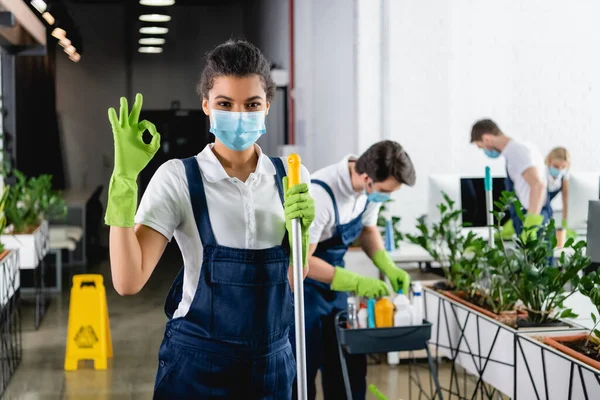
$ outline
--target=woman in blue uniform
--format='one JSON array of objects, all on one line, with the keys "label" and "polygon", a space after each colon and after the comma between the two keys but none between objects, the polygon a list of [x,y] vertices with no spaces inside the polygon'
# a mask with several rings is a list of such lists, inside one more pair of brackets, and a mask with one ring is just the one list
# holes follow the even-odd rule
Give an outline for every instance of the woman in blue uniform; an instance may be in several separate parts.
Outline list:
[{"label": "woman in blue uniform", "polygon": [[[110,183],[106,222],[110,227],[110,259],[114,286],[121,295],[135,294],[145,285],[170,240],[175,237],[182,252],[184,265],[172,286],[164,308],[169,318],[159,353],[159,365],[155,386],[154,399],[290,399],[295,373],[295,361],[288,337],[294,314],[290,284],[289,233],[285,223],[295,218],[301,219],[305,266],[308,247],[308,230],[314,218],[314,204],[305,182],[287,190],[286,167],[281,158],[268,158],[255,143],[265,131],[265,120],[275,89],[268,62],[257,48],[245,41],[228,41],[209,52],[198,89],[204,111],[210,118],[210,129],[216,139],[196,156],[183,160],[169,160],[157,170],[144,194],[136,215],[137,177],[159,148],[161,141],[154,125],[147,121],[138,122],[143,99],[139,94],[130,114],[125,99],[121,99],[120,118],[112,108],[109,113],[115,143],[115,166]],[[145,129],[154,136],[150,144],[145,144],[141,138]],[[303,168],[302,181],[309,182],[308,172]]]},{"label": "woman in blue uniform", "polygon": [[548,168],[548,193],[549,201],[552,201],[560,192],[562,199],[562,222],[557,231],[557,246],[561,247],[565,244],[568,225],[568,213],[569,183],[570,155],[566,148],[562,147],[557,147],[552,149],[546,158],[546,164]]}]

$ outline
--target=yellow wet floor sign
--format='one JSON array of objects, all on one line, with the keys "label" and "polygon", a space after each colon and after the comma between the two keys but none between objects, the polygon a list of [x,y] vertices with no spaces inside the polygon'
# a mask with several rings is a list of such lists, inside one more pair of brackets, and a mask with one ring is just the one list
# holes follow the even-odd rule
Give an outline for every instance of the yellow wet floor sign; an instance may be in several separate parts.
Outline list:
[{"label": "yellow wet floor sign", "polygon": [[71,292],[65,362],[65,371],[73,371],[77,369],[79,360],[94,360],[94,369],[101,370],[107,369],[107,359],[113,356],[112,344],[108,314],[105,289],[102,276],[93,274],[74,275]]}]

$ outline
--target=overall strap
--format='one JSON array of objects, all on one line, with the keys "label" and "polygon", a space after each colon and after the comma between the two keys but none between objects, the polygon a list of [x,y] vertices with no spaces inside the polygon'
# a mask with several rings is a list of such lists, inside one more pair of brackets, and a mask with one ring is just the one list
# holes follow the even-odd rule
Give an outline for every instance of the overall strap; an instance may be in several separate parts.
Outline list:
[{"label": "overall strap", "polygon": [[284,190],[282,181],[283,177],[287,176],[286,170],[282,161],[279,157],[269,157],[274,166],[276,170],[276,183],[279,194],[282,204],[284,203]]},{"label": "overall strap", "polygon": [[331,189],[326,183],[320,180],[314,179],[311,182],[320,186],[328,193],[332,201],[334,211],[335,219],[335,224],[337,227],[340,223],[339,222],[339,214],[336,200],[332,190]]},{"label": "overall strap", "polygon": [[[284,194],[283,181],[282,183],[283,177],[287,176],[286,170],[281,158],[277,157],[269,157],[274,166],[276,170],[276,174],[275,178],[276,184],[282,204],[284,204]],[[286,249],[289,249],[289,238],[287,228],[282,242],[282,246]]]},{"label": "overall strap", "polygon": [[190,157],[182,160],[186,171],[187,180],[191,203],[198,231],[199,231],[201,241],[204,246],[217,244],[215,239],[210,220],[209,215],[204,187],[200,169],[197,161],[195,157]]}]

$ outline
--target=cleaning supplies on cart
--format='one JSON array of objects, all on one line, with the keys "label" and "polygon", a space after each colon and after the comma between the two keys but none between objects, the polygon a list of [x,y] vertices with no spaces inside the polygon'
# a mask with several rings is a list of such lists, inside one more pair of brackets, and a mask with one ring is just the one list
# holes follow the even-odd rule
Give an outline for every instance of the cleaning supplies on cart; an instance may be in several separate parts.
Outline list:
[{"label": "cleaning supplies on cart", "polygon": [[394,306],[392,302],[389,298],[384,297],[377,301],[375,308],[375,324],[377,328],[393,327],[394,313]]},{"label": "cleaning supplies on cart", "polygon": [[360,302],[360,307],[358,313],[358,318],[359,328],[363,328],[363,329],[368,327],[368,313],[366,304],[364,302]]},{"label": "cleaning supplies on cart", "polygon": [[419,325],[423,324],[424,311],[423,310],[424,306],[423,303],[422,290],[422,286],[420,282],[414,282],[413,285],[412,311],[412,316],[413,318],[412,325]]},{"label": "cleaning supplies on cart", "polygon": [[375,310],[376,300],[372,299],[368,299],[368,328],[374,328],[376,327],[375,318]]},{"label": "cleaning supplies on cart", "polygon": [[348,329],[354,329],[359,328],[357,311],[356,304],[356,300],[353,296],[349,296],[347,300],[347,325]]},{"label": "cleaning supplies on cart", "polygon": [[[403,292],[403,291],[399,289],[398,294],[394,300],[395,311],[394,318],[394,327],[398,327],[409,326],[413,324],[413,318],[412,307],[408,298]],[[399,356],[399,352],[388,352],[387,355],[388,365],[398,365],[400,360]]]}]

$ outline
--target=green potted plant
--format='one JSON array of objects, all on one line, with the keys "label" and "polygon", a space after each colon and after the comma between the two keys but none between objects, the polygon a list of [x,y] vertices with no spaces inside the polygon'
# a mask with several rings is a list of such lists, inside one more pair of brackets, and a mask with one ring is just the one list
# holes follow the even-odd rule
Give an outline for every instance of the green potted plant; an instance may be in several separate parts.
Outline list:
[{"label": "green potted plant", "polygon": [[[505,288],[511,290],[528,313],[527,319],[519,318],[518,323],[520,327],[535,327],[557,325],[565,325],[558,319],[576,317],[572,310],[564,308],[564,301],[576,292],[579,282],[579,272],[589,266],[591,261],[584,253],[586,243],[582,241],[575,243],[573,239],[569,239],[563,248],[572,250],[568,257],[564,251],[553,266],[553,250],[556,246],[556,241],[554,221],[550,220],[547,224],[537,227],[524,228],[523,235],[513,237],[513,248],[507,248],[506,241],[498,240],[497,245],[504,255],[506,262],[501,263],[501,269],[497,272],[505,277]],[[501,220],[504,214],[508,212],[510,207],[514,204],[519,218],[524,222],[525,217],[521,211],[522,207],[520,203],[513,193],[505,192],[496,204],[496,212],[497,220]]]},{"label": "green potted plant", "polygon": [[455,208],[455,202],[443,193],[444,202],[437,206],[440,212],[440,221],[432,224],[430,228],[422,218],[418,220],[417,228],[419,235],[405,235],[408,240],[424,248],[441,267],[444,272],[446,283],[436,285],[436,289],[442,290],[445,295],[499,321],[512,325],[516,323],[515,298],[514,293],[507,287],[504,275],[499,273],[505,260],[504,255],[497,248],[490,248],[487,242],[472,232],[464,233],[465,224],[460,223],[462,210]]},{"label": "green potted plant", "polygon": [[33,178],[29,178],[19,171],[13,170],[16,181],[9,191],[5,205],[5,210],[8,226],[1,237],[2,243],[8,248],[19,248],[21,268],[36,268],[40,258],[44,256],[47,251],[48,231],[48,219],[56,219],[66,215],[66,207],[63,197],[56,191],[52,190],[51,175],[43,175]]},{"label": "green potted plant", "polygon": [[581,278],[579,285],[579,289],[582,294],[588,298],[596,309],[596,312],[591,312],[591,317],[594,324],[592,328],[588,334],[583,334],[568,336],[545,337],[544,342],[554,348],[561,351],[582,362],[587,364],[600,371],[600,330],[597,328],[600,323],[600,269]]}]

